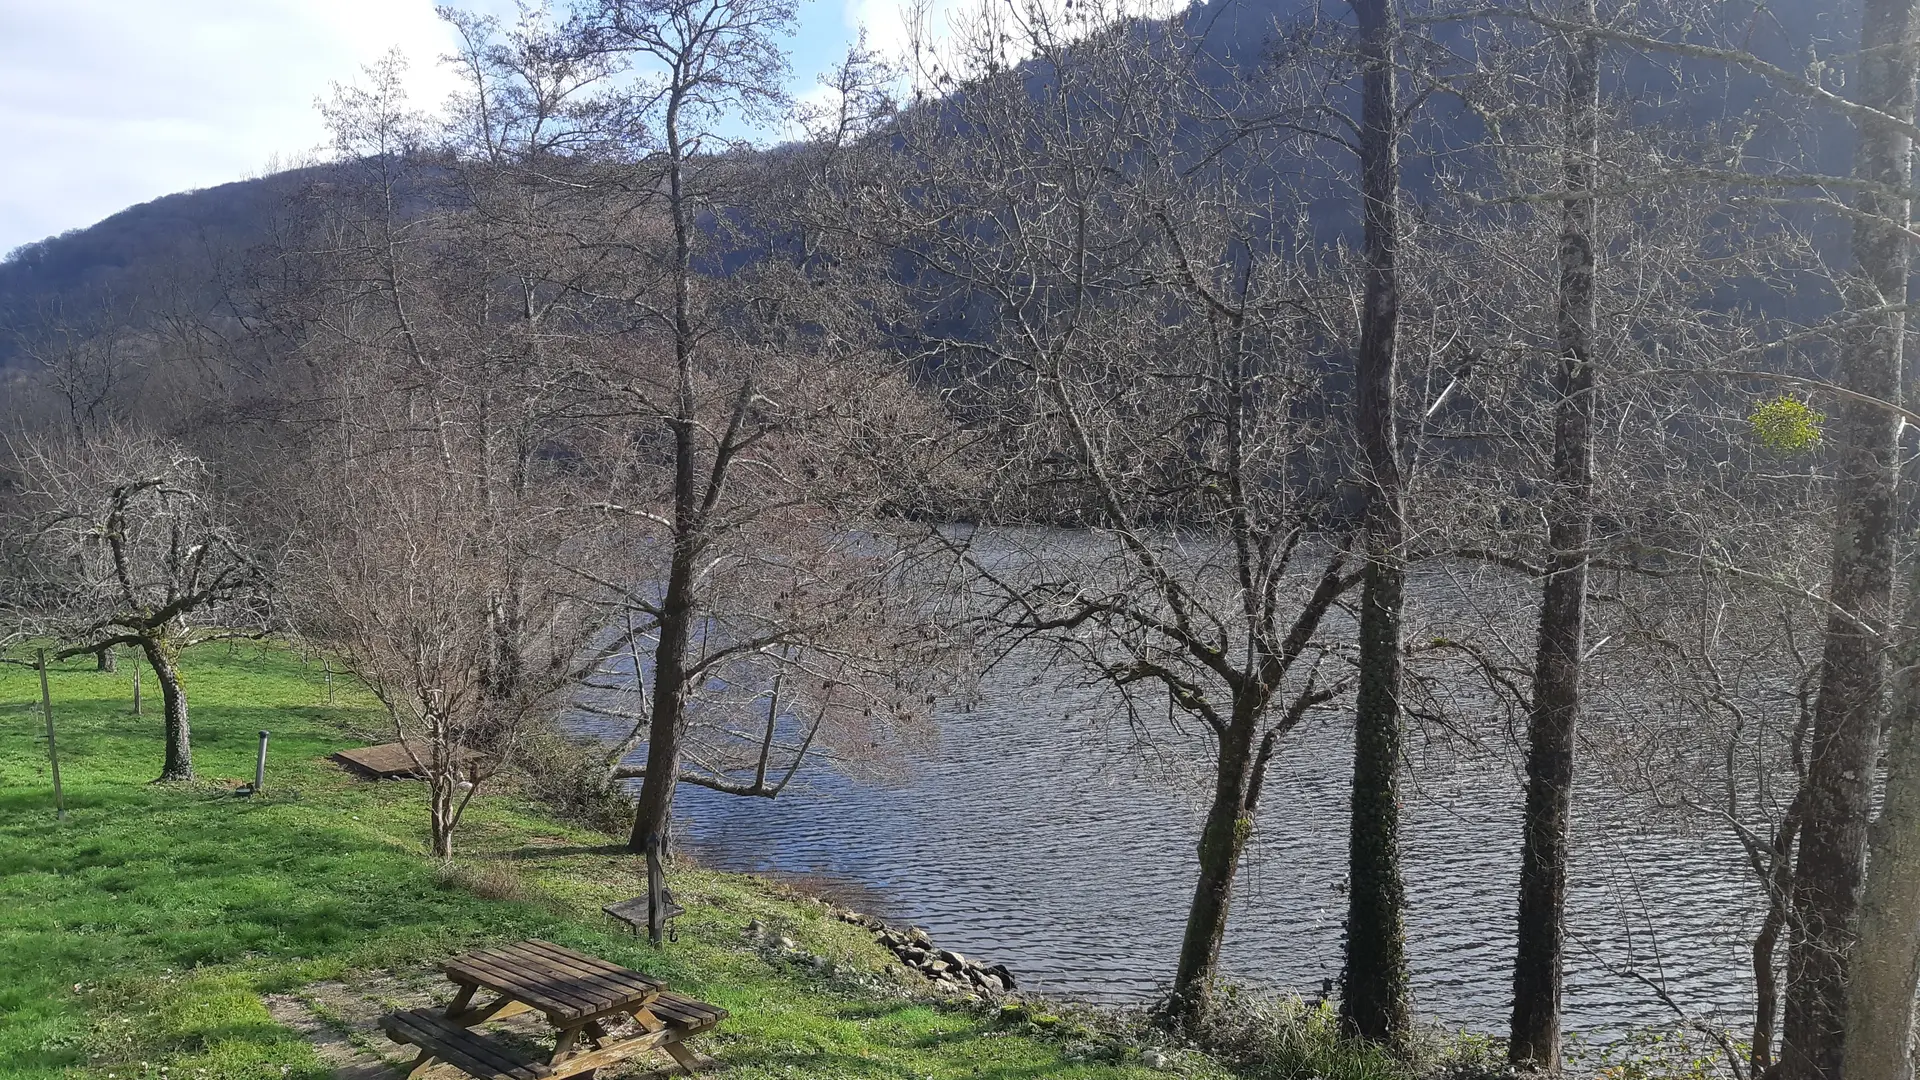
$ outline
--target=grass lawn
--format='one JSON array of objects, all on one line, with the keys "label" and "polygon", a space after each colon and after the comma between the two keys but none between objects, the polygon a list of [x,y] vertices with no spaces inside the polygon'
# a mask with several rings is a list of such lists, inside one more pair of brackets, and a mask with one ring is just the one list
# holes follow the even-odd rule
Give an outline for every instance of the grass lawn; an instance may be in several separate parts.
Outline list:
[{"label": "grass lawn", "polygon": [[[378,732],[378,716],[343,690],[329,707],[319,673],[283,650],[202,648],[183,665],[194,726],[195,785],[154,785],[162,754],[158,693],[150,693],[146,717],[132,717],[128,676],[95,673],[89,660],[56,667],[51,679],[69,820],[56,824],[36,677],[29,668],[0,667],[0,1078],[324,1078],[331,1072],[304,1039],[271,1019],[260,996],[372,971],[422,972],[466,947],[530,936],[545,937],[666,978],[675,988],[728,1008],[734,1017],[694,1045],[727,1064],[727,1077],[1080,1078],[1158,1075],[1110,1046],[1111,1060],[1080,1060],[1103,1045],[1091,1035],[1010,1025],[966,1007],[912,999],[884,989],[896,975],[867,933],[750,878],[691,870],[674,877],[675,894],[689,907],[678,942],[659,952],[613,928],[598,905],[639,891],[635,864],[600,835],[558,823],[511,793],[482,794],[455,841],[477,889],[449,879],[426,854],[425,796],[416,783],[361,783],[324,761],[326,753],[362,742],[352,732]],[[755,918],[832,961],[833,974],[782,960],[751,945],[742,931]],[[229,796],[216,780],[251,778],[258,729],[273,731],[266,794],[251,799]],[[1202,1059],[1185,1057],[1187,1072],[1214,1072]]]}]

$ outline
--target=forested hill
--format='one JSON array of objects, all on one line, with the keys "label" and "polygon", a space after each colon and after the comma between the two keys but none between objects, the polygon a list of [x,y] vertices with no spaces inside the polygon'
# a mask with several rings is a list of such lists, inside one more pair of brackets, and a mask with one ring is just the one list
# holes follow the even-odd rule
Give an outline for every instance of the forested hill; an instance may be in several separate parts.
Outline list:
[{"label": "forested hill", "polygon": [[323,165],[166,196],[125,209],[93,225],[15,248],[0,264],[0,368],[22,360],[23,338],[56,326],[83,330],[112,310],[130,305],[149,310],[156,297],[190,301],[196,306],[217,304],[220,277],[266,238],[279,205],[325,170]]},{"label": "forested hill", "polygon": [[[221,275],[238,267],[247,252],[267,239],[278,207],[329,167],[319,166],[167,196],[131,207],[98,223],[17,248],[0,261],[0,369],[24,363],[26,341],[53,328],[83,331],[119,306],[152,310],[154,299],[165,296],[168,307],[218,305]],[[1783,0],[1753,8],[1744,36],[1748,49],[1793,71],[1805,66],[1807,44],[1816,43],[1822,55],[1840,51],[1857,22],[1854,0]],[[1718,119],[1700,111],[1765,93],[1757,77],[1728,76],[1722,64],[1686,59],[1669,68],[1638,62],[1616,77],[1633,85],[1633,108],[1655,121],[1666,107],[1679,110],[1691,124]],[[1309,8],[1302,0],[1210,0],[1179,16],[1216,62],[1241,69],[1265,61],[1277,28]],[[1758,132],[1748,150],[1768,158],[1792,139],[1828,173],[1844,172],[1849,144],[1783,120],[1777,130]],[[1441,144],[1472,136],[1456,129],[1476,122],[1440,97],[1428,108],[1426,137]],[[1323,231],[1344,232],[1351,226],[1351,192],[1332,184],[1310,216]],[[1406,179],[1409,196],[1422,196],[1425,158],[1413,154]],[[1453,44],[1471,50],[1473,42],[1461,31]]]}]

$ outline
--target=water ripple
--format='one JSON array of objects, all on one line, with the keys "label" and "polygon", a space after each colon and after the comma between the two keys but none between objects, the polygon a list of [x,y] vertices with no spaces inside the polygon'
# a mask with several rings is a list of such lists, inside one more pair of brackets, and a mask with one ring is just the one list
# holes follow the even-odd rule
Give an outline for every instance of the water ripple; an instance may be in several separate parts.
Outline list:
[{"label": "water ripple", "polygon": [[[1175,959],[1196,866],[1198,799],[1115,750],[1094,721],[1102,710],[1089,692],[1038,688],[1022,677],[987,686],[977,706],[942,717],[940,746],[894,786],[859,785],[822,770],[777,800],[738,799],[683,785],[676,810],[683,840],[710,866],[843,882],[879,915],[924,925],[946,947],[1010,964],[1027,988],[1102,1001],[1142,1002],[1162,991]],[[1736,1017],[1749,1006],[1743,941],[1757,905],[1730,838],[1673,835],[1639,822],[1629,808],[1585,790],[1575,804],[1577,861],[1569,901],[1568,1027],[1599,1035],[1674,1018],[1633,971],[1661,981],[1690,1009]],[[1509,1005],[1521,787],[1509,763],[1430,756],[1409,778],[1404,834],[1409,949],[1417,1011],[1452,1027],[1502,1032]],[[1334,724],[1301,729],[1278,760],[1239,881],[1221,964],[1229,977],[1249,984],[1312,993],[1339,971],[1344,899],[1349,738]]]}]

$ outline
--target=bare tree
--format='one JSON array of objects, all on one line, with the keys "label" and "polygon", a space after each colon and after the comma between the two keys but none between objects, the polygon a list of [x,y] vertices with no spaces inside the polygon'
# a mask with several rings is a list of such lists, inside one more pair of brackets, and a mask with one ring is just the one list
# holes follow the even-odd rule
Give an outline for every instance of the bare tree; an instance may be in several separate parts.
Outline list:
[{"label": "bare tree", "polygon": [[[1701,493],[1698,506],[1686,506],[1662,496],[1657,499],[1658,512],[1649,514],[1610,508],[1602,513],[1612,519],[1600,535],[1581,547],[1589,552],[1611,548],[1626,567],[1664,579],[1671,568],[1648,564],[1691,560],[1699,573],[1730,575],[1781,590],[1782,596],[1798,591],[1803,602],[1815,604],[1814,610],[1859,630],[1865,625],[1851,609],[1837,605],[1830,609],[1812,598],[1814,576],[1789,546],[1757,539],[1755,512],[1781,515],[1770,522],[1783,536],[1794,535],[1807,518],[1812,501],[1775,500],[1765,484],[1751,485],[1742,493],[1727,490],[1725,470],[1749,465],[1751,457],[1737,453],[1716,456],[1716,439],[1703,439],[1701,429],[1739,417],[1722,412],[1728,397],[1742,398],[1749,390],[1744,382],[1728,396],[1724,384],[1707,389],[1692,383],[1686,399],[1665,396],[1670,390],[1641,384],[1629,392],[1650,415],[1700,410],[1687,432],[1672,431],[1676,469],[1709,464],[1722,471],[1719,479],[1711,471],[1693,474],[1694,491]],[[1608,150],[1600,157],[1610,168],[1590,174],[1583,191],[1560,179],[1555,186],[1576,193],[1579,202],[1598,210],[1627,199],[1634,214],[1651,219],[1664,214],[1659,201],[1677,196],[1681,188],[1705,188],[1717,192],[1724,201],[1716,211],[1710,197],[1702,209],[1723,215],[1726,252],[1754,242],[1754,234],[1793,232],[1791,224],[1767,217],[1767,211],[1785,208],[1790,214],[1807,205],[1837,210],[1857,218],[1856,208],[1840,208],[1822,187],[1855,191],[1859,180],[1787,171],[1777,156],[1762,167],[1758,154],[1743,168],[1744,145],[1736,131],[1728,142],[1720,142],[1721,131],[1699,124],[1687,132],[1668,135],[1673,149],[1661,160],[1629,170],[1615,170],[1614,151]],[[1508,16],[1527,21],[1572,44],[1607,42],[1644,50],[1726,63],[1767,78],[1785,95],[1819,103],[1817,107],[1839,109],[1864,123],[1886,122],[1886,112],[1869,108],[1863,111],[1827,90],[1833,65],[1810,67],[1817,77],[1811,83],[1768,63],[1743,48],[1718,48],[1701,45],[1693,34],[1707,24],[1666,9],[1636,11],[1635,19],[1673,18],[1669,37],[1606,15],[1597,21],[1578,10],[1550,14],[1545,5],[1527,4],[1470,7],[1472,16]],[[1656,342],[1676,368],[1696,363],[1700,370],[1733,367],[1721,359],[1726,356],[1758,357],[1772,351],[1790,354],[1804,346],[1812,356],[1841,327],[1859,326],[1861,313],[1872,323],[1884,318],[1880,299],[1864,306],[1865,295],[1857,292],[1843,302],[1852,310],[1828,326],[1784,326],[1783,312],[1761,310],[1759,318],[1729,318],[1698,298],[1673,308],[1662,325],[1648,325],[1643,341]],[[1808,850],[1799,824],[1806,802],[1773,803],[1763,808],[1735,797],[1730,786],[1726,804],[1711,811],[1725,816],[1748,848],[1759,879],[1774,903],[1755,941],[1755,969],[1762,1003],[1754,1030],[1751,1065],[1758,1070],[1770,1062],[1774,978],[1770,957],[1775,939],[1799,923],[1780,905],[1782,876],[1795,843]],[[1718,744],[1727,749],[1729,775],[1735,747],[1749,745],[1755,737],[1749,703],[1715,669],[1718,646],[1685,648],[1687,678],[1698,681],[1696,702],[1705,713],[1729,725],[1734,733]],[[1789,261],[1782,259],[1770,269],[1702,268],[1707,274],[1727,274],[1728,292],[1744,292],[1764,287],[1763,280]],[[1785,769],[1792,724],[1762,726],[1774,741],[1757,757],[1766,769]],[[1661,490],[1664,484],[1635,462],[1638,453],[1630,452],[1602,470],[1609,473],[1630,472],[1648,493]],[[1536,1020],[1546,1012],[1545,1000],[1525,1001],[1525,989],[1517,978],[1513,1052],[1524,1050],[1520,1029],[1523,1009]],[[1809,293],[1818,290],[1819,263],[1804,251],[1795,253],[1801,266],[1812,268]],[[1608,249],[1647,266],[1638,244],[1616,244]],[[1738,544],[1716,536],[1704,521],[1720,513],[1721,530],[1744,537]],[[1494,134],[1513,116],[1482,113]],[[1719,358],[1701,345],[1712,338],[1721,338]],[[1487,368],[1482,349],[1474,364],[1476,381]],[[1818,469],[1806,472],[1806,493],[1815,489]],[[1544,203],[1550,195],[1545,190],[1522,197]],[[1673,267],[1699,265],[1697,260],[1683,259],[1668,264]],[[1544,651],[1535,656],[1536,668],[1544,675]],[[1545,709],[1548,701],[1537,699],[1530,704],[1536,712]],[[1737,495],[1762,496],[1742,506]],[[1778,559],[1770,564],[1757,558],[1760,551]],[[1619,439],[1609,439],[1608,452],[1619,450]],[[1770,790],[1771,778],[1757,782],[1762,791]],[[1780,668],[1798,670],[1782,655]],[[1658,557],[1648,561],[1647,550],[1659,547]],[[1649,433],[1668,427],[1664,420],[1648,429]],[[1743,283],[1733,284],[1741,273],[1749,275]],[[1617,374],[1637,382],[1629,370]],[[1612,304],[1602,293],[1602,310]],[[1475,76],[1484,79],[1488,72],[1476,69]],[[1912,123],[1894,118],[1893,126]],[[1609,649],[1619,648],[1621,634]],[[1603,645],[1610,635],[1598,634]],[[1536,694],[1546,688],[1536,683]]]},{"label": "bare tree", "polygon": [[267,574],[230,522],[201,460],[163,438],[115,428],[104,430],[83,441],[69,436],[19,437],[11,445],[21,519],[14,530],[24,548],[13,585],[21,594],[14,609],[62,643],[56,656],[72,656],[128,646],[140,648],[158,681],[164,701],[165,757],[160,780],[177,781],[193,779],[188,701],[177,663],[184,650],[206,641],[261,634],[268,627]]},{"label": "bare tree", "polygon": [[[703,593],[704,621],[688,666],[696,681],[686,703],[687,730],[678,782],[736,795],[772,798],[782,793],[812,756],[830,760],[842,773],[882,772],[929,735],[926,713],[935,696],[951,694],[960,644],[936,622],[937,609],[909,569],[910,563],[894,537],[846,531],[844,521],[827,515],[773,516],[763,528],[742,531],[712,548],[710,583]],[[650,672],[637,649],[622,666],[619,697],[643,706]],[[609,752],[609,763],[618,763],[648,729],[648,717],[639,712],[631,735]],[[642,778],[644,767],[618,766],[615,779]]]},{"label": "bare tree", "polygon": [[[484,476],[464,453],[449,472],[438,455],[380,441],[378,430],[361,431],[352,458],[334,458],[302,491],[313,508],[294,561],[302,628],[339,654],[385,708],[393,731],[427,779],[432,853],[445,859],[453,854],[453,835],[477,788],[506,762],[529,726],[551,714],[576,682],[578,661],[597,626],[598,598],[580,595],[563,559],[582,552],[565,550],[552,509],[516,502],[510,514],[489,512],[500,505],[476,489]],[[510,653],[501,646],[503,613],[519,626]],[[378,412],[380,403],[361,399],[361,412]]]},{"label": "bare tree", "polygon": [[[1891,625],[1896,522],[1896,418],[1877,407],[1850,399],[1836,407],[1835,520],[1829,601],[1839,610],[1829,621],[1811,737],[1793,887],[1795,918],[1779,1075],[1786,1080],[1837,1080],[1842,1075],[1851,925],[1857,911],[1885,681],[1885,658],[1876,639],[1861,628]],[[1841,354],[1838,382],[1854,394],[1895,401],[1901,378],[1910,256],[1909,197],[1865,190],[1855,197],[1854,268],[1845,292],[1849,311],[1884,313],[1865,319]],[[1860,105],[1899,120],[1860,119],[1853,177],[1871,185],[1905,189],[1911,184],[1913,139],[1908,130],[1915,115],[1916,56],[1912,43],[1920,8],[1909,0],[1868,0],[1862,13]]]},{"label": "bare tree", "polygon": [[[876,348],[846,271],[790,214],[880,100],[838,110],[828,136],[760,165],[725,153],[710,131],[727,109],[770,106],[768,71],[740,66],[779,61],[769,38],[787,16],[777,7],[596,5],[562,24],[537,10],[512,23],[452,14],[463,47],[454,64],[466,84],[443,122],[410,111],[390,61],[328,107],[346,162],[310,199],[259,308],[279,348],[303,360],[309,403],[293,407],[304,491],[316,492],[298,545],[334,590],[302,605],[315,636],[392,642],[403,627],[326,613],[372,599],[378,574],[424,573],[410,554],[423,538],[361,550],[334,536],[328,514],[370,514],[356,535],[416,534],[420,514],[444,523],[451,579],[420,586],[432,612],[463,601],[487,605],[496,702],[463,720],[401,708],[420,696],[362,646],[355,663],[381,684],[398,723],[425,738],[439,725],[456,734],[551,711],[554,620],[595,629],[578,642],[578,672],[595,685],[572,705],[633,724],[606,762],[612,772],[640,741],[665,781],[644,783],[635,844],[659,873],[667,820],[673,786],[683,774],[723,790],[772,795],[810,754],[856,758],[919,731],[950,649],[901,585],[896,541],[871,527],[875,509],[912,510],[895,477],[950,456],[947,421],[899,379],[897,361]],[[414,484],[462,494],[465,511],[410,501],[380,475],[390,467]],[[519,553],[479,566],[459,553],[491,542]],[[721,282],[695,269],[708,256],[746,264]],[[711,213],[748,189],[760,196],[716,219]],[[472,621],[446,617],[445,633],[467,636]],[[442,682],[478,676],[440,664]],[[437,806],[436,829],[458,812]],[[659,81],[648,58],[670,60]]]},{"label": "bare tree", "polygon": [[[896,447],[928,444],[935,434],[917,423],[936,414],[894,410],[897,361],[868,345],[873,325],[845,279],[848,268],[793,216],[767,212],[805,197],[886,104],[860,72],[869,62],[856,50],[834,89],[840,105],[809,148],[755,169],[728,155],[715,127],[732,117],[766,118],[784,104],[779,88],[786,61],[776,39],[792,25],[793,8],[782,0],[699,0],[693,3],[612,0],[580,13],[580,49],[648,70],[623,108],[651,125],[632,145],[618,182],[636,194],[625,281],[600,287],[603,297],[626,304],[628,335],[643,349],[600,369],[611,411],[638,426],[630,483],[599,509],[635,532],[649,565],[631,585],[622,618],[650,647],[634,673],[650,700],[633,715],[646,726],[646,756],[630,848],[647,855],[652,895],[658,898],[676,785],[687,775],[718,789],[764,794],[783,711],[771,706],[747,783],[724,753],[688,734],[699,696],[730,668],[764,677],[748,695],[772,694],[776,682],[793,706],[829,689],[800,727],[818,733],[863,697],[862,716],[876,704],[905,724],[925,711],[928,700],[881,689],[881,668],[903,676],[915,634],[879,650],[870,625],[866,647],[835,629],[874,615],[873,598],[892,598],[886,541],[857,561],[834,534],[881,528],[871,512],[894,501],[898,487],[864,465],[899,459]],[[746,264],[720,281],[702,274],[695,261],[733,258]],[[816,668],[821,688],[800,693],[790,677]],[[740,197],[748,181],[764,184],[758,201]],[[804,733],[790,751],[789,770],[803,758]],[[655,903],[650,936],[661,938],[660,905]],[[855,455],[863,448],[885,451],[863,464]]]},{"label": "bare tree", "polygon": [[1868,832],[1868,858],[1856,920],[1846,999],[1844,1059],[1847,1074],[1905,1080],[1914,1074],[1914,1003],[1920,987],[1920,854],[1915,851],[1916,837],[1920,837],[1920,582],[1909,572],[1906,616],[1898,627],[1896,662],[1889,712],[1884,791],[1879,811]]},{"label": "bare tree", "polygon": [[586,215],[572,174],[599,160],[565,161],[565,143],[597,152],[601,137],[573,109],[571,69],[531,15],[515,50],[467,60],[501,76],[480,91],[517,86],[526,98],[471,96],[448,127],[437,126],[408,108],[394,57],[373,67],[364,85],[339,88],[327,111],[343,160],[325,187],[308,192],[304,216],[275,255],[283,271],[255,301],[280,368],[303,373],[300,398],[278,412],[281,469],[267,474],[266,512],[286,522],[295,573],[288,576],[301,632],[339,652],[385,706],[394,731],[427,775],[432,849],[444,858],[474,789],[507,760],[528,726],[552,717],[589,665],[606,598],[599,574],[618,575],[625,564],[596,528],[577,529],[567,512],[605,488],[605,435],[593,424],[584,366],[593,353],[576,284],[600,263],[553,236]]},{"label": "bare tree", "polygon": [[1289,134],[1222,145],[1187,141],[1196,116],[1221,122],[1219,90],[1193,80],[1194,44],[1177,24],[1144,25],[1094,6],[1062,16],[1038,4],[986,8],[948,53],[926,51],[922,82],[953,93],[905,115],[889,132],[899,148],[849,201],[850,228],[890,237],[911,286],[909,325],[957,409],[979,418],[1000,463],[978,517],[997,526],[945,532],[966,613],[1006,651],[1044,649],[1066,678],[1089,678],[1121,707],[1136,740],[1193,738],[1208,746],[1198,870],[1167,1011],[1174,1023],[1197,1024],[1208,1012],[1240,858],[1255,827],[1271,764],[1301,721],[1351,686],[1348,654],[1319,633],[1362,574],[1326,477],[1347,443],[1331,420],[1326,341],[1345,336],[1346,281],[1299,235],[1283,240],[1292,191],[1253,180],[1249,163],[1294,138]]},{"label": "bare tree", "polygon": [[[1841,1068],[1850,930],[1862,871],[1873,755],[1887,683],[1880,631],[1891,623],[1893,595],[1895,421],[1881,407],[1896,382],[1904,323],[1910,147],[1915,133],[1909,5],[1871,2],[1863,7],[1858,54],[1820,56],[1820,41],[1795,42],[1810,60],[1796,70],[1762,55],[1728,25],[1703,39],[1699,31],[1713,24],[1674,14],[1665,32],[1560,17],[1531,2],[1475,7],[1473,15],[1522,19],[1561,34],[1586,34],[1648,54],[1712,63],[1758,79],[1775,93],[1822,115],[1842,117],[1858,130],[1851,176],[1826,175],[1820,169],[1745,168],[1744,153],[1666,170],[1666,175],[1623,186],[1619,194],[1641,196],[1681,184],[1720,184],[1747,205],[1809,207],[1852,225],[1854,267],[1839,275],[1840,314],[1829,323],[1780,340],[1775,347],[1813,338],[1840,337],[1836,381],[1804,380],[1836,391],[1840,402],[1833,426],[1836,516],[1826,596],[1828,627],[1808,748],[1808,772],[1787,839],[1794,852],[1787,1003],[1783,1046],[1775,1070],[1780,1077],[1837,1077]],[[1862,74],[1848,93],[1842,77],[1849,60],[1856,60]]]},{"label": "bare tree", "polygon": [[[1586,592],[1593,509],[1592,429],[1598,391],[1593,360],[1596,308],[1594,263],[1599,204],[1590,195],[1598,162],[1600,98],[1598,40],[1589,33],[1567,41],[1564,101],[1564,161],[1565,181],[1556,320],[1562,362],[1555,380],[1554,472],[1548,507],[1548,550],[1529,723],[1528,776],[1509,1061],[1517,1066],[1559,1072],[1562,1057],[1560,1024],[1569,848],[1569,815],[1573,785],[1575,737],[1582,703],[1581,666],[1585,654]],[[1597,6],[1588,0],[1586,18],[1598,22]]]},{"label": "bare tree", "polygon": [[[688,659],[699,611],[695,581],[735,464],[765,433],[748,421],[757,394],[751,377],[737,381],[737,392],[721,398],[711,419],[701,414],[702,334],[695,302],[696,215],[710,197],[701,182],[713,166],[703,158],[715,148],[711,125],[736,111],[760,115],[779,104],[785,59],[774,39],[792,26],[794,8],[784,0],[611,0],[589,16],[591,47],[607,55],[641,58],[665,66],[665,75],[637,107],[659,123],[656,156],[643,166],[665,187],[664,213],[672,234],[660,268],[668,300],[651,311],[671,345],[672,374],[658,396],[646,392],[643,404],[664,422],[672,441],[668,557],[658,609],[646,772],[629,846],[649,858],[650,896],[658,901],[675,785],[679,775],[688,688],[693,682]],[[661,904],[655,902],[649,922],[651,940],[662,940]]]},{"label": "bare tree", "polygon": [[1366,293],[1355,360],[1355,427],[1364,452],[1364,477],[1369,497],[1365,535],[1366,566],[1361,602],[1351,818],[1346,958],[1342,974],[1341,1018],[1351,1033],[1395,1046],[1409,1033],[1410,1015],[1404,933],[1404,890],[1399,855],[1402,612],[1405,602],[1405,511],[1397,416],[1397,346],[1400,300],[1398,264],[1400,199],[1399,150],[1403,121],[1398,93],[1399,15],[1386,0],[1356,0],[1362,117],[1358,129]]},{"label": "bare tree", "polygon": [[112,296],[100,297],[96,307],[79,316],[69,315],[63,306],[42,306],[32,324],[12,328],[22,354],[38,364],[37,381],[54,398],[60,424],[73,438],[83,438],[104,428],[124,426],[129,419],[129,391],[138,384],[141,366],[119,303]]}]

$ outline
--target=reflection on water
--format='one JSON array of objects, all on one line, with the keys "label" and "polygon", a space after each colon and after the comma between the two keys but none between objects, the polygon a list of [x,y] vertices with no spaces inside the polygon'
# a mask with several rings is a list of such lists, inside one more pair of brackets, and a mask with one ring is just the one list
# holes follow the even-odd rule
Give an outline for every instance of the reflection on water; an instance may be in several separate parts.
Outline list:
[{"label": "reflection on water", "polygon": [[[857,785],[820,768],[777,800],[741,799],[683,786],[676,809],[683,842],[716,868],[814,875],[838,881],[876,914],[925,926],[943,946],[1009,964],[1026,988],[1106,1001],[1141,1002],[1157,994],[1172,970],[1193,877],[1199,814],[1196,792],[1119,750],[1097,719],[1108,713],[1092,696],[1008,675],[985,687],[975,707],[943,716],[941,742],[900,786]],[[1695,1014],[1748,1007],[1743,938],[1756,902],[1730,838],[1674,835],[1636,822],[1632,813],[1596,795],[1576,802],[1578,860],[1571,892],[1568,1027],[1594,1033],[1675,1019],[1633,972],[1663,982]],[[1417,1012],[1446,1025],[1504,1032],[1509,996],[1521,783],[1509,763],[1434,755],[1418,764],[1408,784],[1405,838],[1409,933]],[[1350,751],[1344,731],[1330,723],[1301,729],[1277,762],[1238,888],[1222,960],[1226,974],[1238,981],[1311,993],[1339,972]]]}]

